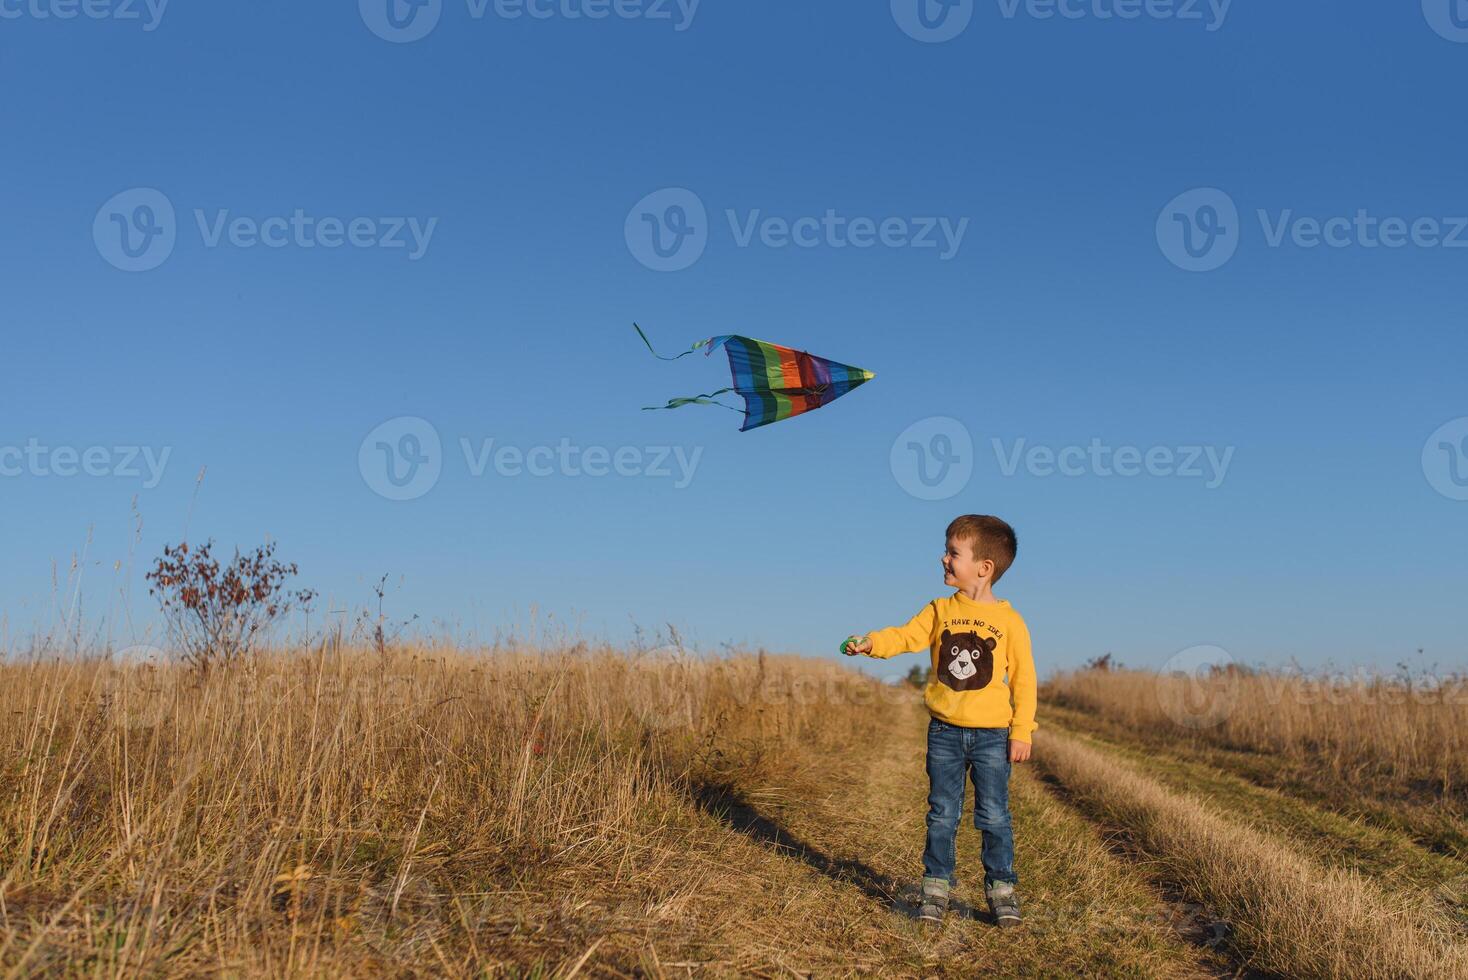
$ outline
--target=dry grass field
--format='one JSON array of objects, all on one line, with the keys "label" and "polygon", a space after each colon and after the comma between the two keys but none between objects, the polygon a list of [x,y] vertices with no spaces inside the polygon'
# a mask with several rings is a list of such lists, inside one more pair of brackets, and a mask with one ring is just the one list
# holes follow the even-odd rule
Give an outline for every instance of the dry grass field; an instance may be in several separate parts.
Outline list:
[{"label": "dry grass field", "polygon": [[590,977],[789,976],[1468,977],[1468,866],[1464,866],[1464,705],[1447,694],[1392,712],[1364,698],[1282,700],[1261,713],[1235,691],[1225,720],[1205,729],[1174,722],[1155,675],[1095,671],[1058,677],[1042,691],[1035,763],[1015,769],[1013,807],[1026,926],[1003,933],[985,921],[976,830],[960,829],[957,907],[937,929],[915,921],[925,814],[924,713],[919,690],[880,684],[839,664],[759,653],[708,659],[583,647],[465,652],[431,646],[379,652],[328,642],[310,650],[278,651],[202,675],[179,666],[68,659],[0,664],[0,970],[9,976],[341,976]]}]

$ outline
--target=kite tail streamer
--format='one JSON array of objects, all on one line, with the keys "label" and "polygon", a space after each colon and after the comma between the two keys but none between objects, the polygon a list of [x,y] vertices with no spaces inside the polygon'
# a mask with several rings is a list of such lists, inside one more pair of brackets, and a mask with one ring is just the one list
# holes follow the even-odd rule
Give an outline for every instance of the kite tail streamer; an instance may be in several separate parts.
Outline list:
[{"label": "kite tail streamer", "polygon": [[707,348],[704,353],[708,354],[728,338],[724,337],[713,338],[702,340],[696,343],[688,350],[676,355],[669,356],[658,354],[640,327],[634,322],[634,327],[650,351],[654,356],[664,360],[676,360],[691,353]]},{"label": "kite tail streamer", "polygon": [[[695,396],[670,399],[667,405],[646,407],[642,410],[658,410],[673,409],[692,404],[716,406],[743,413],[744,409],[718,401],[717,396],[735,391],[733,387]],[[721,345],[729,338],[721,337],[708,339],[697,342],[688,350],[677,355],[669,356],[658,354],[638,324],[634,323],[634,327],[652,354],[660,359],[667,360],[676,360],[691,353],[707,348],[706,355]]]},{"label": "kite tail streamer", "polygon": [[721,407],[738,412],[744,412],[742,408],[730,405],[716,400],[716,396],[734,391],[734,388],[725,388],[714,392],[697,396],[671,399],[666,406],[652,406],[646,407],[642,410],[658,410],[679,408],[689,404],[710,405]]}]

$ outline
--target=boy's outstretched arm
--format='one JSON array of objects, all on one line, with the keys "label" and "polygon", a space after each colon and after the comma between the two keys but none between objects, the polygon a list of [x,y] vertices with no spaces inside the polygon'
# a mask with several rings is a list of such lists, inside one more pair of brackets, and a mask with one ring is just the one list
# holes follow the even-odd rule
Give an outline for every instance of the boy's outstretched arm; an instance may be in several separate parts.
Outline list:
[{"label": "boy's outstretched arm", "polygon": [[1027,761],[1031,754],[1031,745],[1036,728],[1037,690],[1036,673],[1027,626],[1022,626],[1011,634],[1009,674],[1013,711],[1009,741],[1009,758],[1012,763]]},{"label": "boy's outstretched arm", "polygon": [[879,659],[887,659],[898,654],[930,649],[932,639],[932,631],[936,618],[936,607],[930,602],[904,626],[884,628],[868,634],[864,637],[854,637],[843,644],[843,651],[849,655],[861,654]]}]

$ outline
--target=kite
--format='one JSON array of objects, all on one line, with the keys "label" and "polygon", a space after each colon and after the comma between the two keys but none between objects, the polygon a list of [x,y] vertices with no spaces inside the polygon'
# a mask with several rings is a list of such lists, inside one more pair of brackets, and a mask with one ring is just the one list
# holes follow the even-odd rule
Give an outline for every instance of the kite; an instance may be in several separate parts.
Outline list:
[{"label": "kite", "polygon": [[666,406],[652,406],[644,410],[672,409],[691,404],[716,405],[736,411],[740,409],[717,400],[717,396],[733,392],[744,398],[744,423],[739,431],[745,431],[802,414],[826,405],[874,377],[874,373],[789,348],[737,335],[720,336],[701,341],[685,352],[672,356],[658,355],[641,329],[634,323],[635,328],[653,354],[663,360],[675,360],[701,349],[707,355],[722,347],[727,352],[734,386],[702,395],[671,399]]}]

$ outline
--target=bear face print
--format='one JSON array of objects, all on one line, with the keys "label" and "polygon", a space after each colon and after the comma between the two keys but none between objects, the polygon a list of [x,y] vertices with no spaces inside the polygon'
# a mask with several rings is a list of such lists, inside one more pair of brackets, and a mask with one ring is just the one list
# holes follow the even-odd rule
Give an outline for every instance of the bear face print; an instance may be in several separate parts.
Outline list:
[{"label": "bear face print", "polygon": [[938,681],[956,691],[978,690],[988,686],[993,676],[993,654],[998,642],[992,637],[981,637],[975,632],[952,633],[945,629],[942,634],[938,670]]},{"label": "bear face print", "polygon": [[965,680],[978,672],[978,667],[973,663],[971,654],[969,650],[955,648],[955,659],[949,664],[949,670],[952,675],[960,680]]}]

